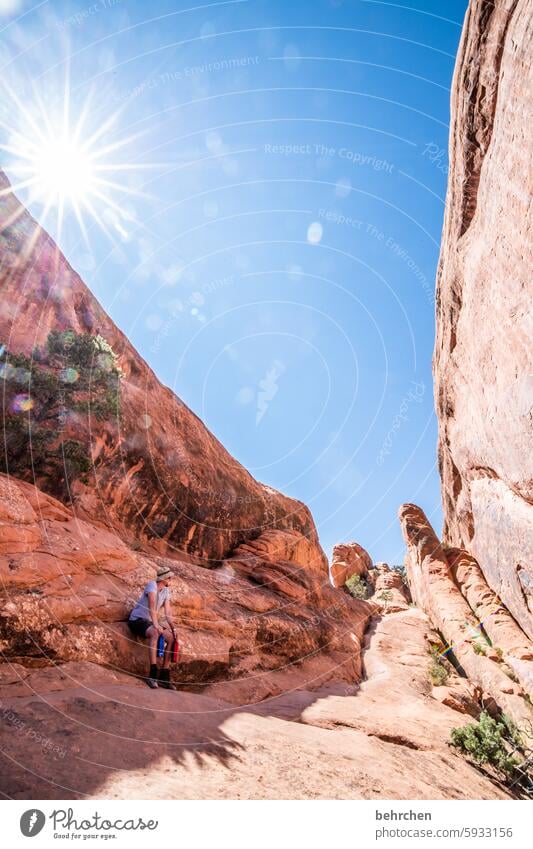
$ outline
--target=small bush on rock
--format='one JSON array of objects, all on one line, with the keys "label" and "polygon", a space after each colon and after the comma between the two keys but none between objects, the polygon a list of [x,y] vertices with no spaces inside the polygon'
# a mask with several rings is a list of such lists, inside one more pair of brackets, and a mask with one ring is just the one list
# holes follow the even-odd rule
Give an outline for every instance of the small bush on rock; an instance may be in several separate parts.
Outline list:
[{"label": "small bush on rock", "polygon": [[353,575],[345,581],[345,586],[350,594],[357,599],[366,599],[368,596],[368,586],[365,580],[359,575]]},{"label": "small bush on rock", "polygon": [[377,600],[387,603],[392,600],[393,596],[391,591],[389,590],[383,590],[376,596]]},{"label": "small bush on rock", "polygon": [[428,676],[431,682],[435,686],[443,686],[447,683],[449,676],[448,670],[437,647],[433,646],[430,651],[431,659],[428,669]]},{"label": "small bush on rock", "polygon": [[495,719],[483,710],[477,723],[469,723],[465,726],[452,729],[451,734],[451,745],[457,748],[464,754],[469,756],[477,763],[481,765],[488,764],[507,776],[511,775],[519,762],[509,751],[513,743],[518,743],[516,728],[510,719],[503,715],[500,719]]},{"label": "small bush on rock", "polygon": [[90,435],[95,420],[117,424],[120,413],[120,383],[122,376],[115,353],[102,337],[68,331],[51,331],[43,349],[34,349],[31,357],[11,352],[0,344],[0,389],[2,393],[2,411],[3,437],[0,452],[0,471],[28,480],[47,484],[47,489],[60,498],[68,498],[71,483],[76,480],[87,483],[87,474],[91,468]]}]

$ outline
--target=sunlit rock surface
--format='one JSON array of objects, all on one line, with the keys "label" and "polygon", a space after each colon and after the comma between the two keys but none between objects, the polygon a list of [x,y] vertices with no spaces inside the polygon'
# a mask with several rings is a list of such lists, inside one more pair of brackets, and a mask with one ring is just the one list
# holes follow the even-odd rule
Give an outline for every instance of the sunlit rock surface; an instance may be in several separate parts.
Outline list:
[{"label": "sunlit rock surface", "polygon": [[[451,562],[422,510],[413,504],[404,504],[400,510],[400,520],[407,547],[406,564],[410,587],[414,601],[427,615],[440,634],[445,648],[461,667],[471,683],[476,686],[503,711],[513,718],[519,727],[524,728],[533,722],[533,711],[531,707],[531,653],[528,647],[528,640],[484,582],[478,566],[453,552]],[[508,657],[516,657],[517,650],[522,665],[519,677],[517,667],[509,668],[504,661]],[[491,634],[499,640],[496,646],[486,636]],[[476,589],[471,585],[474,575],[478,580]]]},{"label": "sunlit rock surface", "polygon": [[452,85],[450,174],[437,287],[437,334],[434,362],[435,385],[439,423],[439,455],[445,515],[444,542],[470,551],[481,565],[485,578],[529,637],[533,639],[533,462],[532,439],[533,371],[531,268],[533,264],[531,222],[531,115],[533,103],[532,55],[533,3],[529,0],[471,0]]},{"label": "sunlit rock surface", "polygon": [[[162,385],[125,335],[121,333],[52,241],[11,193],[0,197],[0,344],[6,345],[10,352],[30,355],[35,347],[43,348],[51,330],[69,330],[103,336],[118,356],[124,378],[121,383],[121,421],[98,421],[93,415],[87,436],[95,466],[88,486],[77,480],[72,488],[77,515],[104,522],[119,533],[157,543],[160,553],[189,553],[206,566],[215,565],[236,546],[261,534],[264,530],[277,528],[300,532],[315,549],[313,559],[322,557],[312,516],[305,505],[257,482],[225,449],[204,425],[170,389]],[[33,481],[29,457],[27,478],[46,489],[47,479]],[[0,174],[0,190],[9,186],[4,174]],[[6,471],[6,459],[2,454],[0,471]]]}]

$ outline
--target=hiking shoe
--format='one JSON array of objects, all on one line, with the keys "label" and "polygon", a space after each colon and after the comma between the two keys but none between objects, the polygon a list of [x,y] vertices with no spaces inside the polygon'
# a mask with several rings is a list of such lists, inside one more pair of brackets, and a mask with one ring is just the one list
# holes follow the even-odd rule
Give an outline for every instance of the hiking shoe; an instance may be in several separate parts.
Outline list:
[{"label": "hiking shoe", "polygon": [[168,669],[160,669],[159,672],[158,686],[170,690],[177,690],[176,686],[170,682],[170,673]]},{"label": "hiking shoe", "polygon": [[156,679],[152,677],[149,677],[145,679],[145,680],[147,684],[150,688],[155,689],[159,687],[158,683]]}]

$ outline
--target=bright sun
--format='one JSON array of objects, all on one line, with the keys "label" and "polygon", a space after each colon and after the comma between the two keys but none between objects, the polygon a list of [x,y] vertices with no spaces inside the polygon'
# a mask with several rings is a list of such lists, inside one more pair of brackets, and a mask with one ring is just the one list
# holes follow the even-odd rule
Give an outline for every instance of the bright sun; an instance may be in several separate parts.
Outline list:
[{"label": "bright sun", "polygon": [[33,160],[28,163],[29,173],[33,171],[35,195],[40,197],[41,201],[62,204],[67,202],[84,205],[87,200],[95,191],[97,187],[97,178],[92,159],[76,141],[66,135],[56,140],[50,140],[37,151]]},{"label": "bright sun", "polygon": [[[39,219],[43,227],[49,213],[57,215],[57,237],[60,238],[63,220],[67,212],[74,212],[87,243],[86,217],[91,218],[114,242],[114,236],[105,221],[114,220],[114,229],[123,237],[124,231],[120,222],[133,219],[114,198],[117,193],[138,195],[138,192],[111,178],[114,173],[150,167],[124,163],[113,164],[108,157],[131,142],[133,137],[110,141],[108,137],[113,131],[120,113],[116,112],[110,115],[91,132],[90,127],[91,97],[86,100],[76,121],[71,121],[69,88],[65,85],[64,99],[54,120],[49,109],[37,94],[33,103],[23,102],[3,81],[3,87],[9,95],[9,119],[0,121],[0,128],[7,136],[6,143],[0,145],[0,150],[10,155],[12,161],[6,162],[6,170],[17,177],[11,190],[27,192],[29,204],[38,204],[41,208]],[[9,192],[8,188],[0,192],[0,196]]]}]

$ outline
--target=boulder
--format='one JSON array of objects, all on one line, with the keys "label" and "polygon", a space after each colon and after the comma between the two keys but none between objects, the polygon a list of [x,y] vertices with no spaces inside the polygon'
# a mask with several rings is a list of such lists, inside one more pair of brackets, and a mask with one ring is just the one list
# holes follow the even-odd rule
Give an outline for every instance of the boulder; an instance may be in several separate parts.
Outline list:
[{"label": "boulder", "polygon": [[372,567],[372,559],[362,546],[355,542],[336,545],[333,550],[330,571],[332,582],[335,587],[342,587],[351,576],[355,575],[364,576]]},{"label": "boulder", "polygon": [[460,680],[451,686],[434,686],[432,690],[432,697],[442,704],[460,713],[468,715],[478,719],[481,711],[479,703],[475,697],[475,689],[466,682]]}]

